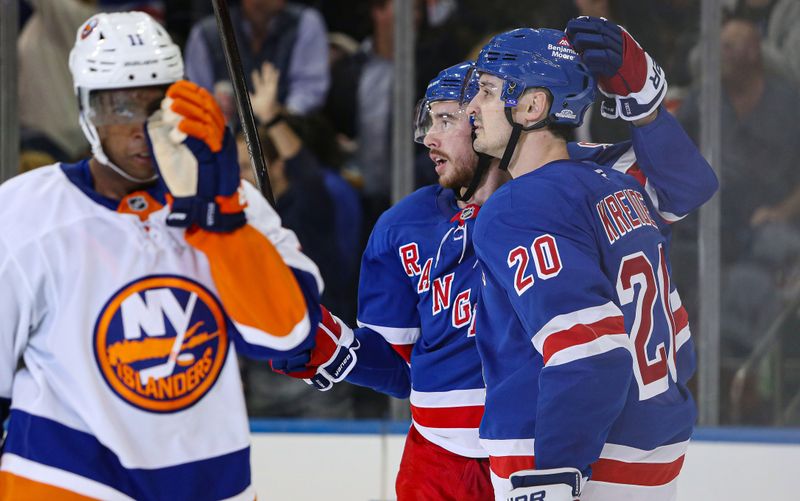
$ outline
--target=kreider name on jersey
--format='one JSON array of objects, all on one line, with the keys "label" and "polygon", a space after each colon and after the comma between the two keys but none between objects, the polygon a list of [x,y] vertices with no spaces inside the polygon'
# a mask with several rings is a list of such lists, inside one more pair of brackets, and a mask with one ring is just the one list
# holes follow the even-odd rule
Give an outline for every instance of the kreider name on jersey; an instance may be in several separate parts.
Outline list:
[{"label": "kreider name on jersey", "polygon": [[596,204],[596,210],[610,244],[614,244],[618,240],[630,232],[644,226],[650,226],[658,230],[658,226],[652,217],[646,205],[644,195],[634,189],[627,189],[617,191],[606,196]]}]

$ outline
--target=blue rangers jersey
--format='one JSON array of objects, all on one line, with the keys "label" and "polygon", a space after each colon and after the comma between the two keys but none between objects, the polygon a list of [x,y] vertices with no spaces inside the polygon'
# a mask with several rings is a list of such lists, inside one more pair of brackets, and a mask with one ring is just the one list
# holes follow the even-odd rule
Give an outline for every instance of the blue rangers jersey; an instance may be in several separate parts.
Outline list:
[{"label": "blue rangers jersey", "polygon": [[[475,206],[459,207],[451,190],[430,186],[417,190],[386,212],[375,226],[362,260],[357,336],[360,340],[359,361],[347,380],[399,397],[410,396],[413,424],[426,439],[454,453],[469,457],[487,457],[487,452],[479,442],[478,429],[483,414],[486,391],[475,341],[477,296],[481,287],[480,274],[472,244],[475,220],[479,208]],[[676,221],[708,199],[716,188],[716,180],[710,168],[674,119],[668,113],[660,113],[656,121],[647,126],[632,129],[633,141],[614,145],[585,145],[569,143],[571,158],[597,162],[611,169],[636,176],[643,184],[630,180],[660,208],[653,212],[670,221]],[[591,174],[593,169],[587,164],[583,167]]]},{"label": "blue rangers jersey", "polygon": [[[509,487],[507,475],[521,469],[575,467],[590,477],[585,499],[660,499],[658,488],[676,480],[696,416],[695,405],[686,385],[696,366],[686,313],[671,279],[668,222],[675,214],[658,208],[659,199],[647,197],[647,189],[631,177],[592,162],[554,161],[503,185],[483,207],[475,227],[475,246],[483,271],[483,285],[477,313],[478,344],[487,388],[486,409],[480,432],[483,444],[490,454],[492,478],[499,500]],[[716,179],[707,172],[693,178],[710,195],[716,187]]]}]

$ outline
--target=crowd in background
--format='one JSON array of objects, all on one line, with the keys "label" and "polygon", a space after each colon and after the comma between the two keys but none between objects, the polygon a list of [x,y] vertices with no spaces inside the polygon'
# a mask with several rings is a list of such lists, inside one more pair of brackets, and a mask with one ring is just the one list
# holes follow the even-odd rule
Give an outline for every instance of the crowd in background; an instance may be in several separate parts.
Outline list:
[{"label": "crowd in background", "polygon": [[[285,225],[296,232],[306,254],[317,262],[327,286],[322,302],[351,325],[355,323],[359,259],[367,238],[378,216],[390,206],[394,21],[393,0],[231,0],[233,21],[278,209]],[[800,171],[797,166],[800,150],[793,122],[800,113],[800,2],[793,0],[724,0],[721,41],[722,106],[721,196],[723,386],[779,315],[800,293]],[[145,10],[161,21],[184,50],[187,78],[209,89],[220,102],[233,130],[240,128],[210,0],[21,0],[20,34],[18,39],[21,142],[21,172],[57,161],[73,161],[90,153],[78,123],[78,109],[66,60],[77,29],[94,11]],[[428,81],[444,68],[472,57],[494,33],[519,26],[562,27],[574,15],[604,16],[626,27],[664,68],[669,81],[668,110],[676,115],[696,142],[700,131],[699,83],[702,72],[699,41],[700,0],[541,0],[536,2],[459,0],[420,0],[415,3],[416,47],[416,94],[421,97]],[[243,366],[249,406],[253,416],[353,418],[386,416],[386,399],[368,390],[341,384],[334,392],[317,393],[300,382],[272,374],[268,368],[249,362]],[[672,256],[675,275],[691,318],[698,319],[697,217],[676,224]],[[774,389],[768,367],[750,381],[741,422],[764,425],[773,419],[765,404]],[[590,142],[616,142],[629,138],[627,123],[602,118],[597,101],[573,139]],[[427,154],[419,145],[414,170],[417,187],[437,181]],[[783,357],[800,359],[797,315],[791,315],[782,329],[795,334],[785,346]],[[243,177],[252,176],[244,142],[239,144]],[[723,387],[723,423],[729,403]],[[800,385],[800,364],[795,373],[795,392]],[[694,335],[702,336],[695,322]]]}]

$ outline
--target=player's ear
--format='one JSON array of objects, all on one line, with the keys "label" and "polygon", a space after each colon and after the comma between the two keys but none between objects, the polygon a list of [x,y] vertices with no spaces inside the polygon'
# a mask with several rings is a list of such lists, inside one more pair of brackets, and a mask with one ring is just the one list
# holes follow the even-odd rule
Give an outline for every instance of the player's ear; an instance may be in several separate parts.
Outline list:
[{"label": "player's ear", "polygon": [[521,112],[520,120],[522,124],[529,125],[538,122],[546,117],[549,109],[549,97],[547,92],[542,89],[532,89],[525,92],[521,98],[518,108]]}]

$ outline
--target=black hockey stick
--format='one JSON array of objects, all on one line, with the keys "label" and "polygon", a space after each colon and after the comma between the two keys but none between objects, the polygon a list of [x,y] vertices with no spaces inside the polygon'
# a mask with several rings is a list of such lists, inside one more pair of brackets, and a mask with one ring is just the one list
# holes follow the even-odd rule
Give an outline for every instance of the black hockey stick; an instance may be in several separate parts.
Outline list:
[{"label": "black hockey stick", "polygon": [[236,103],[252,167],[255,173],[259,188],[262,194],[274,208],[275,202],[259,138],[247,88],[240,56],[226,0],[212,0],[224,54],[232,84]]}]

